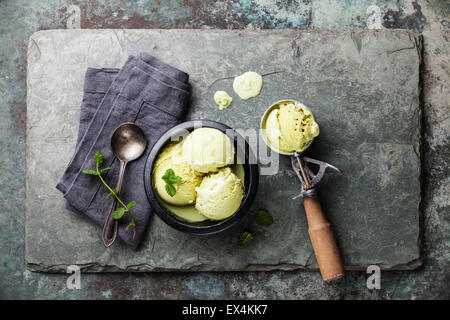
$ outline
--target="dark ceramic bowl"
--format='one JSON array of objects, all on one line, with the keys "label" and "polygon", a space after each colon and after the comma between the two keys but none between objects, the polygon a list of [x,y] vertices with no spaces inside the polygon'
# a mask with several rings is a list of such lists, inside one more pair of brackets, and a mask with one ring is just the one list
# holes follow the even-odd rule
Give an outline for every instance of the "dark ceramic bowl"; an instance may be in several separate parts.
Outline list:
[{"label": "dark ceramic bowl", "polygon": [[226,230],[240,220],[249,209],[256,195],[259,178],[259,170],[256,158],[247,142],[243,137],[233,130],[233,134],[228,136],[233,141],[237,156],[245,155],[243,159],[239,159],[243,166],[244,170],[244,182],[245,194],[240,207],[233,215],[226,219],[218,221],[207,220],[200,222],[189,222],[178,219],[169,209],[162,205],[162,201],[159,197],[153,185],[152,178],[153,167],[158,156],[165,146],[172,141],[172,137],[184,136],[195,129],[202,127],[208,127],[217,129],[225,133],[232,128],[225,125],[214,121],[206,120],[194,120],[182,123],[174,127],[161,136],[152,149],[146,161],[144,172],[144,182],[146,194],[153,210],[164,222],[175,229],[189,234],[208,235],[217,233]]}]

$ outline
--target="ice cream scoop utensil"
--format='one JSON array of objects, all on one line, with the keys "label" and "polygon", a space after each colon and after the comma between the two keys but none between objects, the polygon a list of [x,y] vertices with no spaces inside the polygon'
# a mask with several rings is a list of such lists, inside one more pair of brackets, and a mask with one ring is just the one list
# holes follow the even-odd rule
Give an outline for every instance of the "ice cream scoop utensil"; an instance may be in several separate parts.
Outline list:
[{"label": "ice cream scoop utensil", "polygon": [[[340,172],[337,168],[325,162],[305,157],[300,153],[294,152],[291,158],[291,164],[301,183],[301,193],[292,199],[302,198],[308,222],[308,230],[313,247],[322,277],[326,281],[331,281],[343,277],[345,273],[339,251],[331,228],[323,213],[316,191],[316,187],[322,178],[327,168]],[[315,173],[309,168],[309,164],[314,164],[319,166],[319,171]]]},{"label": "ice cream scoop utensil", "polygon": [[[267,136],[267,122],[275,109],[279,108],[280,104],[293,103],[297,103],[305,108],[304,105],[293,100],[281,100],[271,105],[265,112],[261,119],[262,136],[267,145],[274,151],[280,154],[291,156],[291,161],[292,167],[301,183],[301,193],[292,199],[302,198],[307,217],[309,230],[308,230],[321,273],[324,280],[329,281],[342,277],[345,273],[337,245],[331,228],[322,211],[316,191],[317,185],[323,177],[327,168],[339,171],[336,167],[321,161],[305,157],[302,155],[312,144],[314,138],[312,138],[301,152],[291,152],[278,150],[278,144],[272,145],[271,140],[282,134],[276,130],[277,126],[272,126],[273,132]],[[320,168],[317,172],[313,172],[309,165],[316,165]]]},{"label": "ice cream scoop utensil", "polygon": [[[147,140],[143,131],[140,127],[133,123],[127,122],[116,128],[111,138],[111,148],[113,153],[120,160],[120,168],[117,186],[115,190],[121,190],[124,172],[128,162],[135,160],[143,154],[147,144]],[[118,227],[118,220],[112,218],[112,215],[116,208],[117,203],[117,199],[114,197],[113,203],[104,225],[102,235],[102,240],[105,247],[110,247],[116,239]]]}]

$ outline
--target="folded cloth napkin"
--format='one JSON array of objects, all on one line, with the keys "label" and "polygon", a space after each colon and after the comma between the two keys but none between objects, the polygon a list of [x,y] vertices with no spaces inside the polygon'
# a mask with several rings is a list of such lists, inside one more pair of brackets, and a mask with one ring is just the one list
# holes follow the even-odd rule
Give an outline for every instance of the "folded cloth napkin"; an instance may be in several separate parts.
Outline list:
[{"label": "folded cloth napkin", "polygon": [[136,235],[133,240],[133,230],[125,228],[131,220],[126,213],[120,220],[118,234],[123,241],[134,248],[138,246],[144,235],[150,216],[151,208],[145,194],[143,174],[146,159],[153,145],[159,136],[180,122],[184,116],[190,96],[190,87],[187,74],[145,53],[141,53],[136,56],[130,56],[121,69],[107,68],[100,69],[88,68],[85,76],[83,100],[81,107],[79,131],[74,155],[55,188],[62,192],[67,201],[67,208],[75,213],[87,216],[102,227],[112,204],[112,198],[105,199],[109,192],[96,176],[82,174],[83,169],[95,169],[94,155],[98,150],[106,156],[102,167],[114,167],[101,175],[109,185],[114,187],[118,181],[119,163],[110,149],[110,138],[115,128],[125,122],[134,122],[144,130],[148,141],[146,150],[140,158],[128,164],[123,180],[124,193],[121,197],[125,204],[133,200],[137,203],[132,209],[137,225]]}]

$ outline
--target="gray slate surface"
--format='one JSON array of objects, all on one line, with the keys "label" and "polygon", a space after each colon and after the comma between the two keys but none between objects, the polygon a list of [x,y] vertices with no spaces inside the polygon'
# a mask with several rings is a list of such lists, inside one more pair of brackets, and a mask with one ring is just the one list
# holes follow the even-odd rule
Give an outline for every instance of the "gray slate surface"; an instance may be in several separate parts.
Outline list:
[{"label": "gray slate surface", "polygon": [[[283,98],[293,98],[302,101],[312,109],[321,127],[321,134],[308,155],[335,164],[345,175],[329,174],[320,191],[322,205],[334,229],[347,269],[362,269],[371,264],[377,264],[386,269],[411,269],[420,265],[419,239],[420,163],[419,159],[420,135],[419,72],[421,60],[421,36],[406,31],[248,31],[172,30],[56,30],[38,32],[31,37],[28,52],[26,261],[28,269],[38,271],[65,272],[67,265],[78,264],[84,272],[122,271],[217,270],[262,270],[307,268],[315,270],[316,264],[307,233],[306,221],[301,203],[289,199],[298,193],[299,184],[290,169],[288,158],[281,158],[277,175],[261,177],[259,192],[251,213],[236,227],[218,235],[198,238],[172,230],[156,217],[151,220],[147,238],[139,251],[135,252],[119,242],[107,250],[100,242],[100,228],[65,210],[63,197],[54,187],[72,154],[75,143],[84,72],[87,67],[120,67],[129,54],[145,51],[189,73],[194,90],[189,119],[208,118],[241,129],[258,128],[260,117],[268,105]],[[241,101],[232,90],[232,77],[250,69],[265,75],[263,92],[253,100]],[[228,91],[234,98],[232,106],[220,112],[213,102],[213,93],[219,89]],[[255,210],[265,208],[272,212],[276,222],[270,227],[258,226],[254,221]],[[238,248],[236,239],[245,226],[255,234],[255,243],[244,249]],[[261,152],[266,153],[266,147],[260,144]]]}]

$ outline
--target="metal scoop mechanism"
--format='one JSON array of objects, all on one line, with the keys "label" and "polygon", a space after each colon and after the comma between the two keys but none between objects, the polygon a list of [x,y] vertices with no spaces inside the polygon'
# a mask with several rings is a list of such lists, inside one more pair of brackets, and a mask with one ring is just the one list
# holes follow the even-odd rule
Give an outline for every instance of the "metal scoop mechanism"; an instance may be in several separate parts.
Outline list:
[{"label": "metal scoop mechanism", "polygon": [[[302,157],[300,152],[295,152],[291,157],[291,161],[292,167],[295,172],[301,183],[301,193],[291,199],[295,199],[307,197],[311,197],[316,194],[316,187],[323,177],[327,167],[340,173],[340,170],[336,167],[328,163],[318,160],[306,157]],[[319,167],[319,169],[315,174],[309,166],[310,163]]]}]

